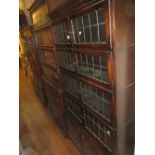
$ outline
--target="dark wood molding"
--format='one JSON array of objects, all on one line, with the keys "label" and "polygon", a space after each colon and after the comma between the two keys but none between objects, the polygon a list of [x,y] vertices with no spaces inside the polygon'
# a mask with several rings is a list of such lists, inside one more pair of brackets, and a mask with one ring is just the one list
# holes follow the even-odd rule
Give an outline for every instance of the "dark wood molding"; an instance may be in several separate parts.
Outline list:
[{"label": "dark wood molding", "polygon": [[36,32],[45,30],[51,28],[51,25],[49,24],[43,24],[45,25],[33,26],[33,31]]},{"label": "dark wood molding", "polygon": [[39,45],[36,47],[40,50],[48,50],[53,51],[54,49],[54,45]]},{"label": "dark wood molding", "polygon": [[53,20],[59,17],[59,18],[61,17],[60,21],[61,20],[65,18],[67,18],[67,16],[73,16],[82,10],[83,12],[87,10],[88,9],[93,6],[100,5],[104,4],[106,0],[86,0],[84,1],[75,1],[74,3],[70,3],[70,1],[66,1],[65,3],[61,5],[57,8],[48,14],[51,19]]},{"label": "dark wood molding", "polygon": [[93,79],[91,79],[85,76],[73,71],[67,69],[62,67],[61,65],[60,67],[61,71],[67,74],[69,74],[74,77],[84,82],[96,87],[101,90],[106,91],[114,95],[115,95],[114,91],[110,88],[112,87],[109,87],[103,83],[99,81],[97,81]]},{"label": "dark wood molding", "polygon": [[47,67],[52,70],[56,72],[57,71],[57,67],[50,64],[46,62],[40,61],[40,63],[46,67]]},{"label": "dark wood molding", "polygon": [[28,9],[28,10],[30,13],[31,15],[33,11],[34,11],[44,3],[46,2],[43,0],[35,0],[32,4]]},{"label": "dark wood molding", "polygon": [[58,84],[54,84],[50,81],[44,76],[42,76],[43,81],[44,81],[54,89],[60,93],[63,93],[63,90]]}]

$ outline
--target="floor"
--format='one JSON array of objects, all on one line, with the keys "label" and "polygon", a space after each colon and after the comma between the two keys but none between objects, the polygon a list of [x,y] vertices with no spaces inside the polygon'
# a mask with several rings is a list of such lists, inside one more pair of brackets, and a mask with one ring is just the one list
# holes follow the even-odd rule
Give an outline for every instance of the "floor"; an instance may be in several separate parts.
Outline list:
[{"label": "floor", "polygon": [[80,155],[79,151],[78,151],[74,145],[69,139],[64,137],[64,136],[57,126],[55,122],[49,117],[47,112],[42,105],[39,99],[36,95],[31,85],[31,81],[27,79],[22,71],[20,73],[20,98],[19,96],[20,104],[19,108],[20,114],[20,136],[19,134],[20,142],[20,155]]}]

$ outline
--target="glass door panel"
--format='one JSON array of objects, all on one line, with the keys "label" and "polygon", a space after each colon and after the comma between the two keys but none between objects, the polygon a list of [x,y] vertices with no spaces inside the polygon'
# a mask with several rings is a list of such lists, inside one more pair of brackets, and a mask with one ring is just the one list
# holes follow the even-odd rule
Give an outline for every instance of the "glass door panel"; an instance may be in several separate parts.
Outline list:
[{"label": "glass door panel", "polygon": [[79,86],[79,80],[78,80],[70,75],[65,73],[62,73],[63,81],[65,89],[70,93],[76,97],[79,98],[79,91],[80,93]]},{"label": "glass door panel", "polygon": [[69,44],[70,42],[70,36],[68,32],[68,24],[66,20],[65,22],[63,22],[53,26],[52,28],[55,40],[56,43],[59,44]]},{"label": "glass door panel", "polygon": [[72,18],[71,22],[72,24],[73,33],[74,41],[75,44],[87,44],[91,43],[96,44],[106,44],[106,36],[105,25],[105,21],[104,8],[100,8],[98,9],[93,11],[89,13],[76,17]]},{"label": "glass door panel", "polygon": [[94,79],[99,80],[103,82],[109,82],[108,77],[108,60],[107,56],[99,56],[83,54],[78,54],[78,67],[79,73],[87,76]]},{"label": "glass door panel", "polygon": [[110,129],[95,117],[95,116],[88,112],[89,111],[84,110],[85,120],[85,126],[88,131],[98,139],[96,140],[98,140],[111,151],[112,149],[112,133],[111,129]]},{"label": "glass door panel", "polygon": [[75,60],[75,55],[71,52],[64,51],[66,52],[62,51],[57,51],[59,59],[60,65],[65,68],[71,70],[75,71],[75,64],[74,66],[75,62],[74,64]]},{"label": "glass door panel", "polygon": [[67,110],[76,118],[80,121],[81,121],[82,111],[82,109],[80,105],[78,104],[80,103],[76,103],[78,102],[67,94],[66,96],[65,94],[65,102]]},{"label": "glass door panel", "polygon": [[110,105],[112,97],[113,96],[109,93],[105,91],[102,91],[95,87],[85,83],[86,82],[80,82],[81,89],[82,99],[83,104],[87,105],[90,108],[95,111],[100,115],[103,117],[104,117],[109,120],[110,120]]},{"label": "glass door panel", "polygon": [[51,33],[49,28],[45,30],[43,30],[36,32],[35,33],[37,40],[38,45],[42,46],[51,45],[52,43],[52,38]]}]

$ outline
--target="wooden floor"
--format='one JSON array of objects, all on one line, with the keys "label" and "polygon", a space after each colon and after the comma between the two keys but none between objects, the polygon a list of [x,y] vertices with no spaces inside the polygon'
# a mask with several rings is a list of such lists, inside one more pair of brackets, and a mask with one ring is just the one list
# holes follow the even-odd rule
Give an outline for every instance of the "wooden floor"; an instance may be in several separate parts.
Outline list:
[{"label": "wooden floor", "polygon": [[[59,129],[53,120],[52,122],[48,115],[47,112],[41,104],[39,99],[35,94],[33,90],[30,82],[21,71],[20,74],[20,124],[20,151],[20,155],[24,154],[25,155],[80,155],[80,153],[69,139],[65,139],[63,135]],[[23,148],[24,152],[22,154],[22,150]]]}]

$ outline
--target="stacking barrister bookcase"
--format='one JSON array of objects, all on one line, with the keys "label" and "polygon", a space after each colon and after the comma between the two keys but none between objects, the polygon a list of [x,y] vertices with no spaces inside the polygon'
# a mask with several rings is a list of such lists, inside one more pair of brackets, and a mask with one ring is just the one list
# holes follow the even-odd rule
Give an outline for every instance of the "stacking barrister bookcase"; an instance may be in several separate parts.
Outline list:
[{"label": "stacking barrister bookcase", "polygon": [[[50,13],[52,21],[52,29],[55,41],[56,52],[59,60],[61,75],[65,92],[65,116],[66,130],[69,136],[83,155],[105,154],[107,155],[113,153],[116,136],[114,117],[115,117],[114,106],[115,95],[113,81],[113,53],[111,47],[108,5],[107,1],[103,2],[99,1],[95,3],[88,1],[84,3],[77,2],[70,8],[66,9],[62,16],[60,11]],[[56,14],[57,12],[57,16],[53,16]]]},{"label": "stacking barrister bookcase", "polygon": [[61,129],[64,129],[64,119],[63,115],[64,107],[64,91],[61,86],[61,78],[60,74],[58,61],[57,56],[55,50],[53,37],[52,37],[50,21],[47,15],[48,14],[48,10],[46,1],[40,0],[39,1],[35,1],[29,9],[33,25],[33,31],[35,39],[37,51],[37,59],[39,62],[39,64],[41,72],[41,77],[43,85],[43,88],[46,99],[46,107],[48,111],[50,116],[55,119],[57,123]]},{"label": "stacking barrister bookcase", "polygon": [[[54,46],[58,60],[61,78],[62,82],[62,86],[65,92],[64,99],[65,99],[64,112],[65,125],[68,136],[69,136],[83,155],[129,155],[133,154],[134,142],[134,64],[133,66],[134,56],[134,22],[132,17],[127,17],[120,8],[126,5],[121,1],[114,3],[114,0],[79,0],[75,1],[71,0],[63,1],[63,0],[52,2],[48,0],[48,14],[51,20],[52,32],[54,39]],[[129,74],[127,69],[129,69]]]},{"label": "stacking barrister bookcase", "polygon": [[134,149],[134,89],[135,85],[134,72],[134,58],[135,54],[134,45],[134,10],[133,12],[134,0],[125,1],[121,0],[46,0],[35,0],[29,10],[33,25],[32,29],[33,33],[33,39],[35,43],[36,59],[39,74],[36,75],[41,81],[46,98],[46,106],[48,110],[54,117],[60,126],[66,133],[80,151],[82,155],[133,155]]}]

